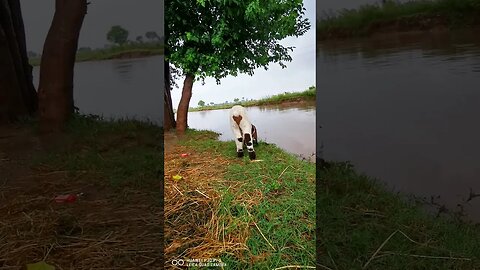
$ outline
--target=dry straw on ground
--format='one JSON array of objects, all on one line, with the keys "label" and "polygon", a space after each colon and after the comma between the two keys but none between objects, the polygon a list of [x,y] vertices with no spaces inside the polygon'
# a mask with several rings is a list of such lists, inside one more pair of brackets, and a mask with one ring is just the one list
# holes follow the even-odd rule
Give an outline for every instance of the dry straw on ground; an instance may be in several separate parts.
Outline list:
[{"label": "dry straw on ground", "polygon": [[[240,220],[228,215],[220,216],[221,207],[220,203],[222,194],[218,191],[221,189],[228,190],[234,195],[233,202],[240,205],[244,205],[247,209],[259,203],[262,198],[262,193],[257,190],[253,192],[239,192],[242,183],[237,181],[228,181],[223,178],[229,164],[240,161],[227,159],[218,155],[218,153],[198,153],[185,146],[176,145],[172,147],[166,147],[165,158],[165,229],[166,248],[165,252],[167,264],[172,259],[178,258],[197,259],[218,258],[222,254],[231,254],[241,260],[248,249],[246,243],[254,224],[254,220]],[[183,177],[177,182],[171,178],[177,174]],[[188,157],[182,157],[181,153],[188,153]]]},{"label": "dry straw on ground", "polygon": [[[112,188],[97,174],[86,171],[71,176],[65,171],[48,168],[29,168],[25,160],[19,160],[5,152],[6,158],[0,163],[0,269],[25,269],[25,265],[43,260],[60,270],[67,269],[158,269],[162,266],[161,255],[163,238],[161,234],[160,221],[162,214],[158,198],[159,190],[158,186]],[[66,193],[83,194],[76,202],[63,204],[57,203],[52,199],[57,195]]]}]

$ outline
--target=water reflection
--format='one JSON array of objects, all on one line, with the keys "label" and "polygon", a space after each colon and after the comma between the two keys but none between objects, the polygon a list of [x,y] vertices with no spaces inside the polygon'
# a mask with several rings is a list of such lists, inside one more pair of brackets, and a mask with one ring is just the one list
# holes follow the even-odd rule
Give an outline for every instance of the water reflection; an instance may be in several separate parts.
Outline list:
[{"label": "water reflection", "polygon": [[296,103],[292,104],[290,103],[286,103],[275,105],[263,105],[255,107],[257,108],[261,111],[276,111],[278,112],[296,110],[300,111],[309,112],[315,109],[316,105],[315,101],[309,101],[301,104]]},{"label": "water reflection", "polygon": [[[163,72],[164,67],[162,56],[144,58],[85,62],[76,63],[75,67],[74,82],[74,93],[75,105],[80,108],[80,112],[86,114],[95,114],[102,115],[107,118],[125,118],[151,121],[159,125],[163,125]],[[38,86],[39,68],[35,67],[33,71],[34,79],[36,86]]]},{"label": "water reflection", "polygon": [[[461,74],[467,72],[477,72],[480,68],[480,61],[477,56],[480,54],[480,36],[471,34],[478,30],[464,30],[455,32],[437,31],[432,31],[427,34],[418,32],[382,35],[370,38],[359,39],[354,41],[350,40],[327,42],[323,42],[317,46],[319,48],[317,57],[322,58],[323,62],[331,64],[340,61],[352,61],[361,59],[366,66],[375,67],[394,65],[406,58],[423,59],[427,59],[433,65],[442,65],[447,63],[451,66],[453,71]],[[470,70],[463,70],[466,68]]]},{"label": "water reflection", "polygon": [[[314,102],[295,107],[283,105],[252,107],[246,108],[250,119],[257,128],[259,139],[260,140],[275,144],[289,152],[306,158],[311,161],[315,161],[315,105]],[[206,129],[221,133],[219,139],[225,141],[234,140],[230,126],[228,110],[215,110],[213,111],[190,112],[188,116],[189,127],[197,129]],[[261,149],[258,154],[261,160]],[[234,143],[232,145],[233,152],[235,148]]]},{"label": "water reflection", "polygon": [[[317,84],[319,91],[318,122],[322,125],[321,134],[324,145],[324,158],[342,161],[351,160],[360,171],[382,180],[395,189],[410,194],[427,197],[440,196],[437,202],[455,210],[457,205],[465,202],[471,188],[476,193],[480,192],[480,168],[476,157],[480,151],[480,127],[477,123],[480,115],[480,73],[480,37],[473,31],[456,32],[435,32],[419,34],[401,34],[393,36],[320,44],[317,59]],[[480,198],[471,200],[465,206],[465,211],[472,219],[480,221]]]},{"label": "water reflection", "polygon": [[131,81],[131,77],[133,72],[134,64],[136,62],[129,60],[115,60],[111,61],[112,68],[116,73],[121,81],[129,84]]}]

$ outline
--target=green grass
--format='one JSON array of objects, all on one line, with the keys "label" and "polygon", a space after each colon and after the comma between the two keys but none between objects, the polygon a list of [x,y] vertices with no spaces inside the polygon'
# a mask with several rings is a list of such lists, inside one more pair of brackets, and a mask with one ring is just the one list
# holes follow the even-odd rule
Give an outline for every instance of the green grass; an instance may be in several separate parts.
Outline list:
[{"label": "green grass", "polygon": [[189,112],[198,111],[215,110],[224,109],[228,109],[235,105],[241,105],[245,107],[280,104],[286,102],[315,101],[316,95],[316,89],[313,85],[306,90],[301,92],[286,92],[282,94],[279,94],[264,98],[259,100],[243,101],[236,102],[225,104],[208,105],[194,108],[189,108]]},{"label": "green grass", "polygon": [[[234,163],[227,168],[226,179],[245,184],[242,188],[234,191],[218,184],[217,189],[222,197],[220,213],[226,224],[227,233],[234,230],[243,222],[250,221],[248,211],[277,251],[273,251],[255,227],[251,226],[251,235],[247,243],[249,248],[242,259],[226,254],[221,257],[229,269],[271,269],[287,265],[315,265],[314,229],[316,224],[313,218],[316,212],[319,216],[317,227],[320,233],[318,256],[322,265],[319,269],[361,269],[366,265],[365,269],[480,269],[480,228],[476,225],[445,217],[435,217],[426,213],[422,207],[390,191],[384,186],[364,175],[357,174],[349,164],[335,164],[318,175],[321,192],[317,196],[316,211],[314,206],[315,194],[313,179],[315,172],[315,165],[301,161],[274,146],[262,143],[256,148],[258,157],[265,162],[250,163],[246,157],[241,164]],[[186,138],[182,143],[199,151],[208,151],[232,159],[236,159],[234,142],[219,142],[213,132],[188,130]],[[263,198],[260,204],[248,209],[233,198],[257,189],[261,191]],[[253,258],[265,254],[265,259],[254,264],[250,263]]]},{"label": "green grass", "polygon": [[[129,44],[118,46],[114,46],[110,48],[106,49],[96,49],[89,51],[78,51],[76,57],[76,62],[93,61],[98,61],[103,60],[114,59],[124,57],[139,57],[157,55],[161,55],[164,53],[164,49],[163,45],[154,43],[136,43],[134,44]],[[30,58],[30,64],[34,66],[40,65],[41,58]]]},{"label": "green grass", "polygon": [[[272,269],[292,264],[310,266],[315,266],[315,164],[302,161],[272,144],[260,143],[257,149],[257,158],[264,162],[250,162],[246,156],[244,162],[228,165],[225,180],[245,184],[237,189],[230,189],[226,186],[218,185],[217,190],[221,195],[219,217],[224,223],[227,236],[229,232],[234,231],[237,225],[246,222],[255,221],[269,242],[276,248],[275,252],[254,226],[250,226],[250,237],[247,242],[250,251],[245,251],[243,259],[236,258],[231,255],[225,254],[221,258],[227,265],[225,269]],[[222,142],[217,140],[217,135],[211,132],[188,130],[186,139],[181,143],[200,151],[213,151],[216,155],[220,155],[230,159],[236,159],[235,144],[231,142]],[[243,198],[245,193],[251,194],[256,191],[263,193],[263,198],[258,205],[254,206],[250,209],[233,198]],[[258,261],[253,265],[250,260],[254,257],[264,255],[265,259]]]},{"label": "green grass", "polygon": [[[247,243],[249,248],[241,259],[225,253],[221,260],[227,264],[226,269],[271,269],[287,265],[315,265],[315,213],[319,215],[318,229],[320,233],[318,254],[321,264],[332,269],[361,269],[370,259],[367,269],[480,269],[480,227],[442,217],[436,218],[426,214],[420,207],[391,192],[370,178],[356,173],[354,169],[344,164],[337,164],[317,175],[321,191],[317,197],[317,210],[315,210],[315,165],[302,161],[271,144],[261,143],[256,147],[258,158],[265,161],[251,163],[246,156],[241,164],[233,163],[226,168],[225,179],[245,184],[236,190],[220,185],[215,186],[221,197],[219,213],[221,219],[228,221],[226,228],[227,233],[235,230],[238,224],[255,221],[276,251],[272,249],[254,226],[250,227],[251,234]],[[70,121],[66,132],[69,143],[63,144],[61,148],[38,157],[37,164],[48,166],[55,170],[65,170],[72,174],[86,170],[108,180],[114,185],[143,185],[158,180],[158,174],[163,176],[163,132],[159,127],[146,123],[125,120],[107,121],[91,116],[77,116]],[[234,142],[219,142],[213,132],[188,130],[185,138],[181,143],[200,151],[209,151],[230,159],[236,159]],[[263,196],[259,204],[248,208],[233,198],[259,190]],[[254,257],[262,255],[266,257],[254,264],[249,261]],[[468,258],[472,260],[456,260],[452,258]],[[380,248],[393,232],[396,233]],[[377,256],[370,260],[377,250]],[[415,255],[430,256],[421,258]]]},{"label": "green grass", "polygon": [[61,140],[60,147],[51,151],[43,152],[36,158],[35,163],[50,167],[59,170],[65,170],[69,173],[74,174],[79,171],[87,171],[107,180],[113,186],[130,185],[139,186],[150,185],[159,181],[158,177],[163,175],[163,129],[150,123],[127,120],[107,121],[95,116],[81,116],[77,115],[68,123],[66,134]]},{"label": "green grass", "polygon": [[[319,217],[320,243],[319,257],[322,264],[333,269],[361,269],[388,238],[393,232],[398,231],[380,250],[376,258],[369,263],[367,269],[480,269],[480,230],[478,226],[443,217],[436,218],[425,213],[420,207],[389,191],[383,186],[366,176],[357,174],[352,167],[341,164],[337,164],[318,175],[322,192],[318,195],[317,208]],[[472,260],[456,260],[452,257],[467,258]],[[428,258],[414,257],[416,255],[432,256]]]},{"label": "green grass", "polygon": [[390,24],[400,22],[397,26],[401,30],[407,30],[410,28],[418,28],[419,25],[424,28],[433,27],[443,23],[450,27],[463,27],[479,24],[480,6],[480,0],[422,0],[418,1],[411,1],[403,3],[397,3],[393,1],[389,1],[384,5],[364,5],[357,9],[344,9],[335,14],[327,16],[317,22],[317,40],[340,37],[365,36],[379,29],[381,30],[381,25]]}]

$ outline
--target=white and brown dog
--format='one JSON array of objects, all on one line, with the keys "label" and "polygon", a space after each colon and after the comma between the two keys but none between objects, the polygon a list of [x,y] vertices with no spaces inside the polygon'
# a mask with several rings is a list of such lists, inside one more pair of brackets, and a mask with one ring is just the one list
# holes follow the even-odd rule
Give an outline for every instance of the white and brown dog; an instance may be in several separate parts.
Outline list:
[{"label": "white and brown dog", "polygon": [[256,159],[256,154],[253,146],[258,144],[257,137],[257,132],[256,128],[249,120],[246,114],[245,108],[239,105],[236,105],[231,108],[230,113],[230,122],[233,133],[234,133],[238,157],[243,157],[243,146],[246,145],[249,154],[249,158],[252,160]]}]

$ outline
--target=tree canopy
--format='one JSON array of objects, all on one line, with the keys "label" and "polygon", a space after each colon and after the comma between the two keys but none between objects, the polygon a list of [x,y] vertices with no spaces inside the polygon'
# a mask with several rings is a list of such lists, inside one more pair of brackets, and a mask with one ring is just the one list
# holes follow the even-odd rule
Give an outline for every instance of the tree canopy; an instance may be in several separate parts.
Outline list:
[{"label": "tree canopy", "polygon": [[127,30],[122,27],[118,25],[113,25],[107,34],[107,40],[113,43],[120,44],[120,45],[125,43],[127,41],[129,33]]},{"label": "tree canopy", "polygon": [[311,27],[307,19],[303,18],[304,10],[302,0],[203,0],[168,0],[166,4],[167,30],[168,35],[167,45],[170,52],[166,56],[172,64],[181,69],[184,74],[189,74],[199,78],[214,77],[218,80],[229,75],[235,76],[239,73],[253,74],[254,69],[261,67],[267,68],[269,63],[278,63],[283,67],[291,58],[288,53],[294,48],[281,45],[279,41],[290,36],[300,37]]},{"label": "tree canopy", "polygon": [[145,33],[145,37],[150,40],[151,40],[155,39],[160,40],[160,38],[156,32],[154,31],[149,31]]}]

